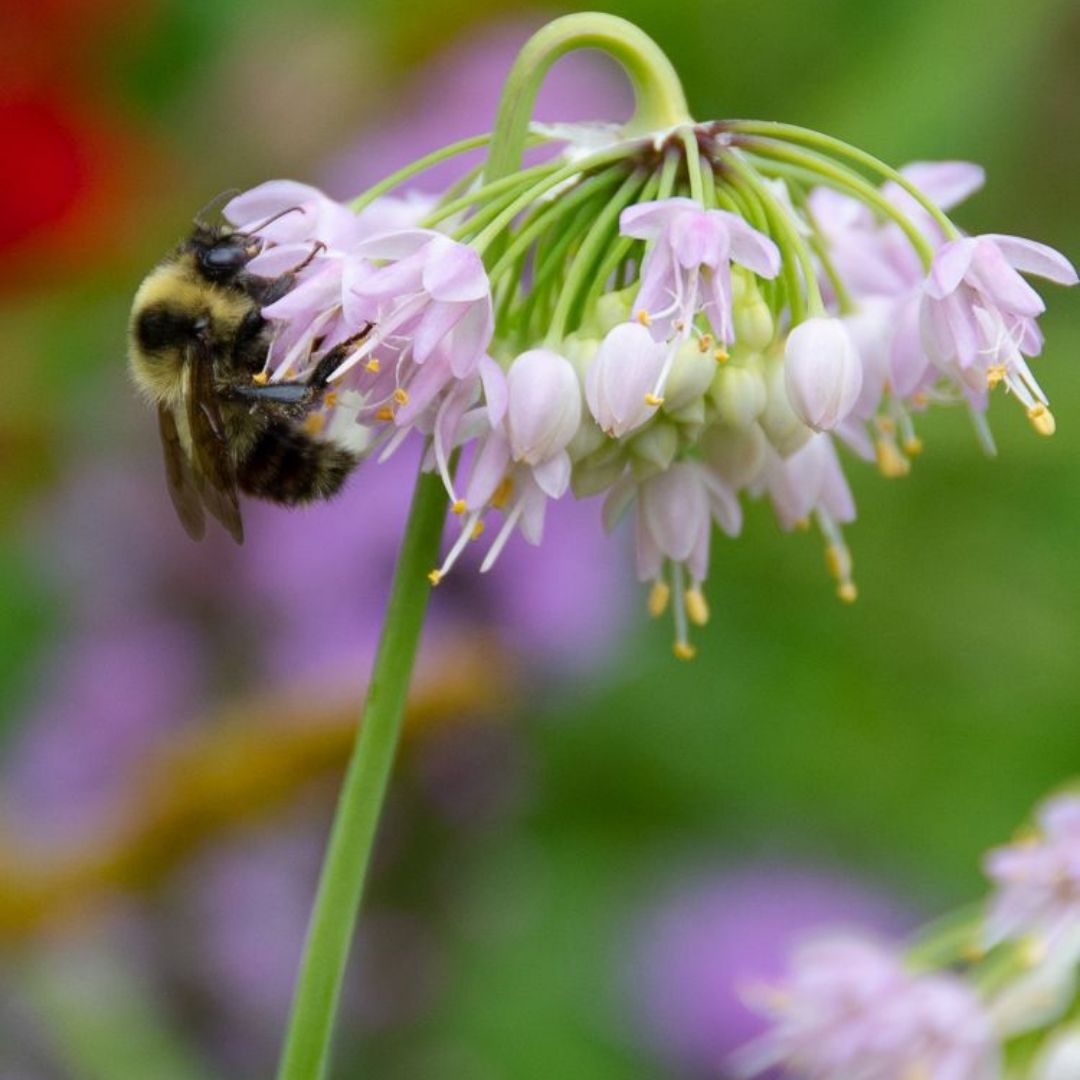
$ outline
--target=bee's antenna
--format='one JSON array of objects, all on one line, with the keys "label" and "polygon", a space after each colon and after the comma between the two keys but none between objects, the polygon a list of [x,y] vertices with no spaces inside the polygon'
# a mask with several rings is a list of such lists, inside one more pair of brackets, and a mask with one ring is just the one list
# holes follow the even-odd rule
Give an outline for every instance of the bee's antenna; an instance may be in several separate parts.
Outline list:
[{"label": "bee's antenna", "polygon": [[289,214],[297,211],[304,213],[303,206],[296,205],[282,210],[269,217],[253,228],[245,230],[243,235],[248,236],[253,236],[272,223]]},{"label": "bee's antenna", "polygon": [[220,209],[235,196],[241,194],[240,189],[232,188],[220,193],[212,198],[198,213],[194,219],[194,224],[199,228],[205,230],[211,228],[205,218],[210,214]]}]

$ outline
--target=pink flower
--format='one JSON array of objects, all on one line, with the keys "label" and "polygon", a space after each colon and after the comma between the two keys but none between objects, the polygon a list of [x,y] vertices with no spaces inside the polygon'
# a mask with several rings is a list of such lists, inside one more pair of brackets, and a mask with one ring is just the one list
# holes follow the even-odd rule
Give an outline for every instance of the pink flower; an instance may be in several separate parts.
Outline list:
[{"label": "pink flower", "polygon": [[[612,530],[632,503],[636,503],[637,568],[639,580],[654,582],[649,604],[651,614],[660,615],[673,595],[676,632],[675,655],[681,659],[690,659],[695,653],[688,640],[687,620],[700,625],[708,620],[708,610],[700,587],[707,573],[713,520],[730,536],[738,535],[742,522],[741,508],[734,494],[718,475],[698,461],[677,461],[667,469],[640,482],[628,473],[612,486],[604,505],[605,527]],[[672,580],[670,586],[666,579],[669,567]]]},{"label": "pink flower", "polygon": [[740,1054],[740,1072],[751,1076],[780,1064],[806,1080],[898,1080],[908,1076],[936,1080],[996,1080],[1000,1075],[1000,1055],[990,1020],[973,991],[959,979],[948,974],[912,975],[905,970],[898,952],[872,941],[849,937],[818,941],[796,952],[788,978],[779,986],[762,992],[762,1010],[772,1017],[772,1031]]},{"label": "pink flower", "polygon": [[[575,369],[566,358],[548,349],[529,350],[516,358],[505,376],[492,361],[485,361],[484,376],[487,433],[480,439],[463,498],[458,500],[445,471],[456,514],[466,514],[460,536],[443,563],[430,577],[435,584],[449,571],[471,539],[478,539],[483,529],[482,518],[490,507],[503,511],[505,521],[481,564],[481,572],[491,569],[516,527],[530,543],[540,544],[548,499],[561,499],[570,485],[571,463],[567,448],[581,422],[581,389]],[[471,435],[467,412],[460,417],[454,441],[462,441]],[[441,431],[436,433],[436,440],[447,438]]]},{"label": "pink flower", "polygon": [[769,280],[779,273],[781,258],[775,243],[734,214],[719,210],[706,210],[695,200],[678,197],[632,206],[622,212],[619,228],[624,235],[654,242],[642,265],[641,284],[634,306],[659,340],[668,340],[675,334],[689,336],[695,314],[704,312],[717,339],[724,344],[733,343],[731,264],[738,264]]},{"label": "pink flower", "polygon": [[1048,800],[1037,813],[1038,829],[1011,844],[991,851],[985,861],[985,871],[997,887],[987,920],[988,943],[1029,938],[1042,940],[1048,948],[1065,939],[1076,939],[1080,929],[1080,795],[1070,793]]},{"label": "pink flower", "polygon": [[1063,285],[1074,285],[1078,279],[1075,269],[1063,255],[1046,245],[1013,236],[988,235],[956,239],[940,246],[923,287],[920,314],[923,345],[930,360],[943,371],[967,387],[976,401],[1001,381],[1021,401],[1036,427],[1047,435],[1054,429],[1046,406],[1046,399],[1022,357],[1038,355],[1042,342],[1035,321],[1046,307],[1040,296],[1021,276],[1021,272],[1033,274]]},{"label": "pink flower", "polygon": [[832,430],[849,415],[855,405],[862,387],[862,368],[859,356],[843,322],[839,319],[820,317],[809,319],[793,328],[788,337],[785,350],[785,385],[793,409],[801,420],[816,431]]}]

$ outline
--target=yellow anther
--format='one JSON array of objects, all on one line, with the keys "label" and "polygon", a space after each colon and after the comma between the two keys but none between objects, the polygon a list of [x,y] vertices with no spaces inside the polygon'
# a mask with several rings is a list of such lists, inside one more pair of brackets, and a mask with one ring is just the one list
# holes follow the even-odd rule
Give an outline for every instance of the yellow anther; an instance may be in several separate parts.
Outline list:
[{"label": "yellow anther", "polygon": [[664,582],[659,580],[654,582],[650,590],[647,603],[648,614],[655,618],[661,616],[667,608],[670,597],[670,587]]},{"label": "yellow anther", "polygon": [[663,397],[658,396],[650,392],[651,393],[646,394],[644,400],[647,405],[651,407],[658,407],[662,405],[664,400]]},{"label": "yellow anther", "polygon": [[441,571],[437,569],[433,569],[428,573],[427,578],[432,586],[437,586],[441,581],[443,576]]},{"label": "yellow anther", "polygon": [[394,410],[388,406],[383,406],[376,411],[375,418],[377,420],[386,422],[394,419]]},{"label": "yellow anther", "polygon": [[703,334],[700,338],[698,342],[699,351],[703,353],[707,352],[713,347],[713,337],[709,334]]},{"label": "yellow anther", "polygon": [[490,501],[490,505],[496,509],[502,509],[505,505],[513,491],[513,480],[509,477],[505,477],[498,486]]},{"label": "yellow anther", "polygon": [[714,361],[719,364],[724,364],[730,359],[730,355],[725,348],[720,347],[715,350],[713,354]]},{"label": "yellow anther", "polygon": [[651,325],[651,317],[646,309],[642,308],[637,311],[636,316],[636,321],[642,325],[647,327]]},{"label": "yellow anther", "polygon": [[686,325],[684,321],[680,319],[673,321],[673,327],[678,333],[682,333],[684,330]]},{"label": "yellow anther", "polygon": [[296,375],[296,369],[290,366],[285,373],[285,378],[289,380],[295,379]]},{"label": "yellow anther", "polygon": [[304,420],[303,427],[306,433],[310,435],[317,435],[323,430],[326,424],[326,419],[324,414],[320,413],[311,413]]},{"label": "yellow anther", "polygon": [[845,603],[850,604],[854,603],[858,597],[858,590],[854,583],[850,581],[846,581],[839,584],[837,588],[837,595],[840,600]]},{"label": "yellow anther", "polygon": [[332,408],[337,404],[339,399],[336,391],[331,390],[325,394],[323,399],[324,403],[327,407]]},{"label": "yellow anther", "polygon": [[485,523],[478,519],[473,526],[470,538],[472,541],[478,540],[485,530]]},{"label": "yellow anther", "polygon": [[924,448],[923,441],[917,436],[913,435],[905,439],[903,443],[903,450],[908,456],[913,457],[919,456],[922,452]]},{"label": "yellow anther", "polygon": [[377,358],[373,357],[365,363],[365,370],[372,373],[379,373],[381,369],[381,363]]},{"label": "yellow anther", "polygon": [[393,400],[399,405],[403,406],[409,403],[409,395],[405,389],[398,387],[393,393]]},{"label": "yellow anther", "polygon": [[886,478],[899,478],[907,475],[910,471],[910,463],[900,452],[894,442],[879,439],[876,443],[876,460],[879,471]]},{"label": "yellow anther", "polygon": [[1056,429],[1056,423],[1053,414],[1045,405],[1039,403],[1030,408],[1027,413],[1030,422],[1037,433],[1044,436],[1052,436]]},{"label": "yellow anther", "polygon": [[929,395],[924,391],[918,391],[911,397],[912,404],[919,408],[923,408],[927,406],[929,402]]},{"label": "yellow anther", "polygon": [[459,498],[452,503],[451,508],[452,513],[459,516],[465,513],[467,506],[465,500]]},{"label": "yellow anther", "polygon": [[258,385],[263,386],[267,384],[269,380],[269,373],[265,371],[261,371],[252,376],[252,378],[254,383]]},{"label": "yellow anther", "polygon": [[708,622],[710,614],[707,601],[700,589],[690,588],[685,591],[684,597],[687,616],[694,625],[703,626]]},{"label": "yellow anther", "polygon": [[988,389],[993,390],[1004,381],[1007,373],[1005,364],[992,365],[987,369],[986,376],[987,385]]},{"label": "yellow anther", "polygon": [[891,417],[885,416],[877,416],[875,419],[875,425],[880,433],[884,435],[890,435],[895,433],[896,429],[896,423]]},{"label": "yellow anther", "polygon": [[676,641],[673,646],[673,652],[675,657],[681,660],[688,661],[693,659],[696,655],[696,650],[690,643],[683,641]]}]

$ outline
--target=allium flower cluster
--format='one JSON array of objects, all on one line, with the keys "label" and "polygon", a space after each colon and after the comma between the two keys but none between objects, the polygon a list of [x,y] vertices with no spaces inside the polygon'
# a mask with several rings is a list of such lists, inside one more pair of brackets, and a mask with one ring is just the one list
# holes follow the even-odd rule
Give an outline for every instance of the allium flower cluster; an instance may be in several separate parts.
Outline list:
[{"label": "allium flower cluster", "polygon": [[889,947],[858,937],[816,941],[797,952],[786,980],[762,996],[762,1008],[773,1018],[771,1031],[743,1054],[740,1071],[749,1076],[780,1065],[799,1080],[992,1080],[1001,1075],[1000,1053],[988,1013],[965,982],[949,974],[914,975],[905,970],[899,954]]},{"label": "allium flower cluster", "polygon": [[1041,243],[1000,235],[965,237],[943,213],[982,184],[982,170],[964,163],[918,164],[898,173],[880,165],[876,187],[814,148],[822,137],[777,125],[731,121],[624,139],[618,129],[537,128],[558,153],[507,178],[464,180],[438,199],[363,199],[359,215],[305,186],[277,180],[238,197],[225,209],[230,222],[264,241],[251,273],[295,276],[295,285],[263,312],[278,330],[259,381],[302,378],[334,347],[346,347],[310,428],[384,459],[414,430],[427,441],[427,465],[443,478],[460,529],[431,579],[436,585],[497,518],[481,569],[491,569],[513,531],[539,544],[549,501],[603,495],[610,528],[631,511],[636,525],[638,577],[650,586],[649,610],[674,612],[676,656],[692,657],[689,628],[709,618],[704,589],[715,525],[732,538],[741,531],[743,498],[768,497],[784,530],[817,524],[840,599],[856,599],[851,556],[840,529],[855,519],[855,505],[836,446],[838,440],[889,478],[904,475],[921,449],[913,418],[933,404],[964,404],[989,447],[985,413],[990,390],[1000,385],[1021,403],[1037,432],[1052,434],[1055,420],[1028,363],[1043,347],[1036,320],[1045,306],[1022,273],[1072,285],[1077,275],[1066,258]]}]

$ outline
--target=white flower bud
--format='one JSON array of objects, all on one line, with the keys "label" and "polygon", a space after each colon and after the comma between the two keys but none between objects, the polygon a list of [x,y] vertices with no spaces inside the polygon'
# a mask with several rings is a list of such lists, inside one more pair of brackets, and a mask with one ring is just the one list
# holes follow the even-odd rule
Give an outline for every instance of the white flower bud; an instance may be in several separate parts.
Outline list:
[{"label": "white flower bud", "polygon": [[755,423],[742,430],[725,426],[714,426],[705,433],[702,442],[703,456],[708,465],[735,490],[747,487],[761,474],[768,460],[768,441],[760,426]]},{"label": "white flower bud", "polygon": [[737,343],[755,351],[765,350],[772,341],[775,331],[775,326],[771,311],[756,286],[751,283],[745,289],[742,296],[736,303],[733,309],[733,317]]},{"label": "white flower bud", "polygon": [[642,425],[655,414],[659,403],[654,394],[654,388],[664,366],[666,347],[654,341],[648,330],[638,323],[621,323],[606,335],[588,369],[585,384],[586,399],[590,410],[602,429],[611,436],[618,437]]},{"label": "white flower bud", "polygon": [[629,448],[634,457],[646,467],[642,475],[649,475],[653,472],[666,470],[674,461],[679,442],[678,431],[672,423],[657,421],[632,439]]},{"label": "white flower bud", "polygon": [[696,340],[688,339],[679,346],[664,388],[664,412],[678,412],[703,396],[714,376],[717,365],[711,349],[703,350]]},{"label": "white flower bud", "polygon": [[862,383],[862,369],[858,354],[844,324],[838,319],[818,316],[801,323],[790,332],[785,350],[785,386],[793,410],[808,426],[819,431],[832,430],[848,416],[858,399]]},{"label": "white flower bud", "polygon": [[523,353],[514,360],[507,375],[507,392],[508,402],[505,426],[514,458],[529,465],[537,465],[562,452],[578,430],[581,418],[581,392],[577,374],[568,359],[548,349],[535,349]]}]

